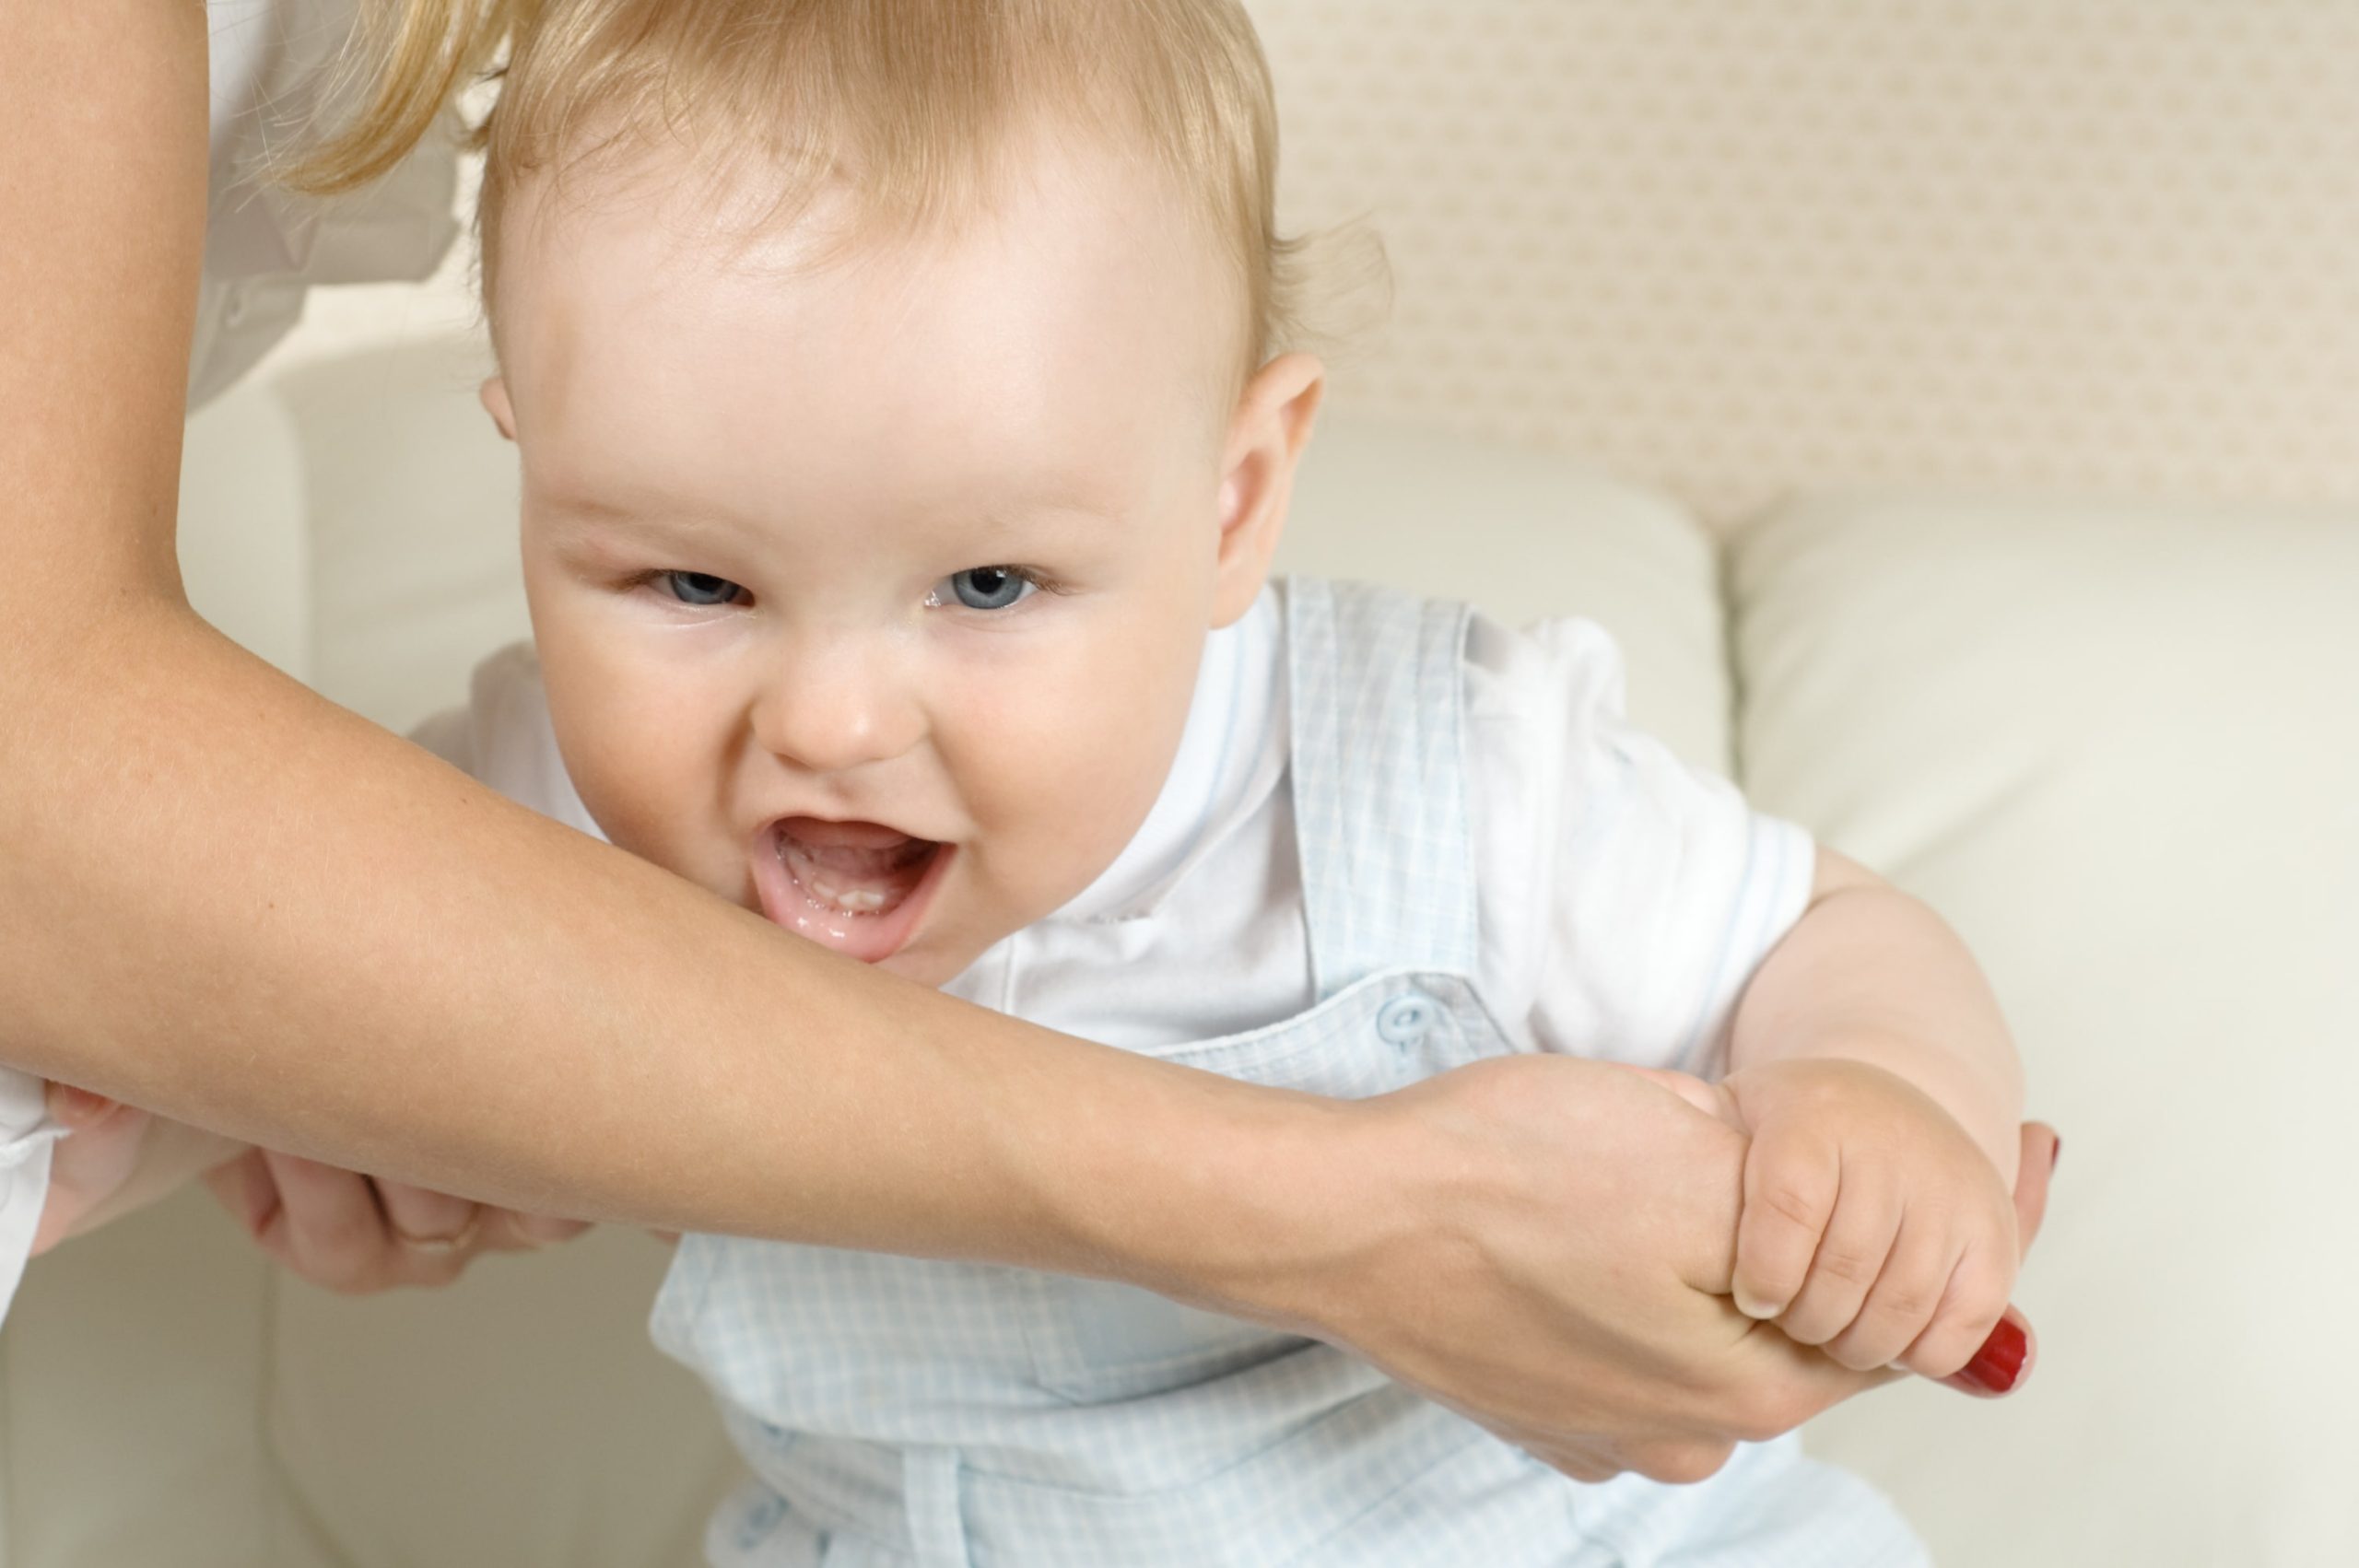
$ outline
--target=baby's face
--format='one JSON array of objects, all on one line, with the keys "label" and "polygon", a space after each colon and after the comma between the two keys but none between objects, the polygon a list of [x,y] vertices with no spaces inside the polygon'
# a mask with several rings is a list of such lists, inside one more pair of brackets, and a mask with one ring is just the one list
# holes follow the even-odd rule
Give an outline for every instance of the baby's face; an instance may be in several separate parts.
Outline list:
[{"label": "baby's face", "polygon": [[1238,296],[1217,252],[1151,183],[1109,164],[1058,160],[957,236],[856,251],[825,266],[803,265],[825,205],[789,231],[755,240],[708,227],[661,170],[585,201],[569,186],[541,213],[517,192],[496,308],[503,370],[485,400],[522,449],[525,581],[557,737],[582,801],[614,842],[830,947],[933,985],[1088,886],[1144,821],[1176,753],[1207,629],[1241,615],[1259,590],[1318,388],[1315,363],[1281,359],[1235,396]]}]

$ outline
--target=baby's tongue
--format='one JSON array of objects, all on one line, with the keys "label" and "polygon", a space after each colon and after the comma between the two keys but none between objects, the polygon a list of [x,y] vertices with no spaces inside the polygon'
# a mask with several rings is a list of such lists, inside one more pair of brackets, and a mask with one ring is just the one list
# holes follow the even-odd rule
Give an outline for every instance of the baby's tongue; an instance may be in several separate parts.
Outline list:
[{"label": "baby's tongue", "polygon": [[816,904],[846,915],[880,916],[896,908],[921,879],[935,845],[879,825],[790,818],[779,823],[777,833],[780,859],[805,895]]}]

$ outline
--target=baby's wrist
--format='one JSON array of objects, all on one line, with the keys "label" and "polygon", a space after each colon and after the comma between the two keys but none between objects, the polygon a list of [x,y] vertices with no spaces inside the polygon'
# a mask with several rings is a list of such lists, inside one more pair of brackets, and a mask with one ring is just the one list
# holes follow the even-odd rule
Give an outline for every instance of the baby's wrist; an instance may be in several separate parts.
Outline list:
[{"label": "baby's wrist", "polygon": [[[2005,1086],[1992,1082],[1991,1073],[1953,1053],[1909,1038],[1879,1032],[1850,1031],[1813,1040],[1808,1047],[1754,1066],[1802,1065],[1817,1062],[1850,1063],[1881,1071],[1952,1120],[1989,1160],[2001,1184],[2012,1188],[2020,1153],[2021,1094],[2012,1076]],[[1741,1074],[1731,1073],[1731,1086]]]}]

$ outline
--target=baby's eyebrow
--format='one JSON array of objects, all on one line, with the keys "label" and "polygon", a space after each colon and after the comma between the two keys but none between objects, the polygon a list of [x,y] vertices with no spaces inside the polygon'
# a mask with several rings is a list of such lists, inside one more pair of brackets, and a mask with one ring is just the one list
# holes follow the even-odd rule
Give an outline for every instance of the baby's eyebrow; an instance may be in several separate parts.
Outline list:
[{"label": "baby's eyebrow", "polygon": [[715,571],[724,575],[761,550],[761,530],[686,511],[630,508],[600,500],[546,501],[534,507],[534,525],[547,549],[603,569],[655,565]]},{"label": "baby's eyebrow", "polygon": [[1021,549],[1098,538],[1110,524],[1113,517],[1106,510],[1077,501],[1060,501],[1009,507],[983,508],[957,521],[963,535],[983,545]]},{"label": "baby's eyebrow", "polygon": [[691,507],[653,502],[629,503],[587,492],[566,490],[536,496],[536,509],[545,522],[559,532],[584,536],[601,532],[626,533],[639,539],[657,539],[684,545],[706,544],[741,532],[739,526],[723,518],[707,514]]}]

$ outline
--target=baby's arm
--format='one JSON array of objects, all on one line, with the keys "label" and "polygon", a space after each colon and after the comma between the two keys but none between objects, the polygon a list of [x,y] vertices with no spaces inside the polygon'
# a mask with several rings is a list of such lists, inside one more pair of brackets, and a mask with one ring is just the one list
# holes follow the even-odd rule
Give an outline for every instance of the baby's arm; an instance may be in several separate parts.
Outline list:
[{"label": "baby's arm", "polygon": [[1973,1359],[2005,1310],[2019,1257],[2013,1202],[2023,1097],[2021,1064],[1989,986],[1958,938],[1928,908],[1849,860],[1822,848],[1807,912],[1758,968],[1736,1007],[1724,1088],[1754,1140],[1747,1160],[1734,1274],[1737,1304],[1856,1369],[1895,1363],[1933,1377],[1951,1375]]}]

